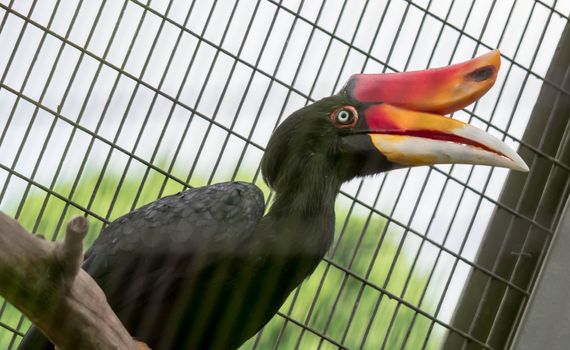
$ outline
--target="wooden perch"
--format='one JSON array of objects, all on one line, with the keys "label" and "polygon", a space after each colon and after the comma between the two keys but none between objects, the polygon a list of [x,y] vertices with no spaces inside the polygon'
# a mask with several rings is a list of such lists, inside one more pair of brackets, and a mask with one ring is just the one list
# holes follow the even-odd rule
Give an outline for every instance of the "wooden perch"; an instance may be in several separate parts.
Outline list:
[{"label": "wooden perch", "polygon": [[88,228],[87,219],[78,216],[68,223],[64,241],[60,243],[46,241],[30,234],[15,220],[0,212],[0,295],[16,307],[36,325],[56,346],[59,350],[76,349],[95,349],[134,350],[146,348],[142,343],[135,342],[107,303],[105,295],[96,283],[80,266],[83,256],[82,243]]}]

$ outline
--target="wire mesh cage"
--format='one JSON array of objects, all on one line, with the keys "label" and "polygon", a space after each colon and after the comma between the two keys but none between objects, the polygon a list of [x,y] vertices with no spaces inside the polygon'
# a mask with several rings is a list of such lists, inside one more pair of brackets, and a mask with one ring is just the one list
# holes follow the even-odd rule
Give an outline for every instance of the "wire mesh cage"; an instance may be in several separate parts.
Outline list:
[{"label": "wire mesh cage", "polygon": [[[1,0],[0,5],[0,209],[19,220],[26,228],[56,241],[66,219],[77,214],[87,214],[91,222],[89,243],[108,222],[154,199],[192,187],[230,180],[251,181],[264,190],[269,203],[272,195],[260,177],[259,162],[272,131],[292,111],[339,90],[351,74],[361,72],[396,72],[448,65],[499,47],[503,64],[494,88],[478,102],[452,115],[481,128],[519,150],[531,168],[530,174],[509,174],[508,170],[483,166],[445,165],[398,170],[344,184],[336,203],[337,227],[334,245],[316,271],[294,291],[278,313],[260,333],[243,345],[244,349],[284,348],[497,349],[507,347],[512,340],[568,194],[569,149],[568,96],[568,62],[556,57],[570,13],[570,2],[553,0],[471,0],[301,1],[297,0],[187,1],[164,0],[86,1]],[[0,306],[0,349],[15,349],[30,323],[2,299]]]}]

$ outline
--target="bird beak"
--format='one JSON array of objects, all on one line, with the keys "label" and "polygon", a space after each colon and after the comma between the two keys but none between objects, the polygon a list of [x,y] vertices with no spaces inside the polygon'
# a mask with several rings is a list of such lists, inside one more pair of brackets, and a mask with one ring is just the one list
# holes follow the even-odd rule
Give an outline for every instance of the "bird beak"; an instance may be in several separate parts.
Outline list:
[{"label": "bird beak", "polygon": [[345,87],[345,92],[354,100],[365,106],[361,112],[365,119],[367,133],[371,139],[374,146],[391,162],[405,166],[458,163],[477,164],[499,166],[521,171],[528,171],[528,167],[519,155],[498,139],[478,128],[444,116],[444,115],[458,110],[474,102],[487,92],[495,82],[500,63],[500,55],[498,49],[468,61],[446,67],[413,72],[382,74],[361,74],[353,75]]}]

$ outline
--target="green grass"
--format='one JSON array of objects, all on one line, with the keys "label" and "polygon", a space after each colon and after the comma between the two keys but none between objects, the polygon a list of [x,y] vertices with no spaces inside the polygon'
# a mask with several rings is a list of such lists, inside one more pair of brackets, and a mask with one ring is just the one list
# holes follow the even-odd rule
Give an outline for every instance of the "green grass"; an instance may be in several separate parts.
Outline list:
[{"label": "green grass", "polygon": [[[348,275],[339,269],[322,262],[311,276],[299,288],[299,293],[293,292],[280,311],[304,324],[312,307],[312,314],[307,324],[311,328],[351,348],[357,348],[361,345],[364,334],[368,332],[364,349],[377,349],[382,346],[398,303],[379,292],[377,288],[364,284],[357,278]],[[398,254],[399,235],[389,229],[375,260],[373,258],[386,224],[384,219],[376,215],[369,219],[357,210],[350,217],[336,253],[330,259],[339,265],[350,269],[356,276],[365,277],[372,264],[368,279],[376,286],[384,287],[393,294],[401,295],[412,264],[411,260],[405,249]],[[180,191],[183,186],[154,171],[150,171],[136,204],[133,199],[141,184],[142,172],[130,172],[120,186],[120,173],[106,173],[95,191],[100,173],[87,169],[72,194],[73,180],[61,180],[53,190],[65,198],[70,197],[78,206],[87,207],[92,212],[112,220],[136,207],[162,196]],[[41,233],[49,239],[59,239],[63,228],[68,219],[84,212],[37,188],[31,188],[20,209],[20,198],[4,205],[0,209],[12,216],[17,216],[21,224],[30,231]],[[322,340],[321,349],[337,349],[334,345],[280,316],[275,316],[265,328],[259,340],[258,349],[274,349],[279,338],[279,349],[293,349],[299,341],[301,349],[317,349]],[[385,344],[387,349],[400,349],[405,344],[405,349],[421,349],[431,322],[404,305],[400,305]],[[421,295],[427,281],[427,273],[416,267],[403,298],[412,305],[418,305]],[[21,319],[19,312],[0,299],[0,322],[23,331],[29,327],[29,321]],[[0,327],[0,350],[9,349],[11,344],[16,344],[21,340],[10,331]],[[438,349],[445,335],[436,326],[429,339],[426,349]],[[86,244],[90,244],[102,228],[102,222],[92,217]],[[337,210],[337,234],[342,231],[347,209],[338,205]],[[434,301],[429,300],[429,295],[420,306],[433,310]],[[243,345],[242,349],[250,349],[256,341],[255,337]],[[196,186],[203,185],[198,176],[190,184]],[[397,255],[397,260],[389,279],[390,267]],[[251,180],[251,176],[241,175],[240,180]],[[358,251],[351,264],[353,253],[358,245]],[[267,188],[258,183],[267,195]]]}]

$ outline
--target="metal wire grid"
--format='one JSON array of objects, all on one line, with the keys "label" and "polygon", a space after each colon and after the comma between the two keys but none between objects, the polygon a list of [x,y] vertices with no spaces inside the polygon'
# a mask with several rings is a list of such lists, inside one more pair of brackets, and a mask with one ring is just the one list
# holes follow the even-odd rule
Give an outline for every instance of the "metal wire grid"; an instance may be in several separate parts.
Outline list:
[{"label": "metal wire grid", "polygon": [[[124,183],[130,168],[138,163],[144,166],[144,173],[132,204],[133,208],[141,204],[139,198],[150,172],[156,172],[165,176],[159,195],[164,192],[168,179],[189,187],[198,166],[198,161],[213,129],[226,131],[219,154],[224,154],[235,138],[245,143],[230,179],[235,179],[250,150],[263,151],[262,143],[253,140],[273,88],[283,88],[287,91],[273,127],[291,110],[290,100],[301,99],[304,104],[313,101],[319,78],[325,75],[325,65],[321,63],[307,93],[296,87],[302,79],[301,69],[314,38],[323,35],[328,39],[322,62],[334,51],[334,45],[340,43],[348,47],[330,93],[336,92],[346,76],[351,52],[364,56],[359,70],[368,69],[373,64],[385,71],[401,70],[389,64],[409,12],[420,11],[421,21],[403,69],[408,69],[414,52],[420,50],[419,34],[428,18],[442,23],[426,66],[432,65],[437,47],[446,28],[459,33],[448,62],[454,60],[463,38],[475,41],[472,56],[482,48],[492,48],[482,40],[497,1],[491,2],[486,20],[477,37],[465,30],[477,2],[471,2],[461,28],[448,21],[453,9],[466,5],[452,1],[444,18],[430,12],[431,0],[425,5],[407,1],[388,1],[375,27],[374,36],[367,50],[355,45],[358,29],[347,40],[338,33],[343,15],[352,9],[347,1],[342,2],[336,22],[331,31],[318,24],[325,7],[325,2],[320,3],[313,20],[303,15],[304,1],[295,6],[270,0],[251,2],[253,9],[242,40],[235,53],[225,48],[224,44],[238,8],[238,1],[230,5],[231,10],[218,44],[206,38],[209,25],[220,25],[212,21],[216,10],[229,4],[216,1],[211,3],[201,32],[187,28],[196,3],[190,5],[182,22],[172,19],[174,2],[170,1],[164,9],[156,9],[152,2],[123,1],[119,15],[106,46],[102,52],[94,52],[88,49],[107,2],[101,2],[84,44],[69,39],[84,2],[79,0],[65,34],[52,29],[61,1],[57,1],[46,25],[33,19],[37,1],[32,1],[27,13],[14,7],[14,1],[0,6],[4,13],[0,27],[2,32],[9,18],[18,18],[24,22],[0,81],[0,89],[16,98],[0,139],[0,146],[4,143],[20,102],[33,105],[34,111],[11,165],[0,164],[6,175],[0,198],[6,198],[10,182],[17,178],[27,183],[14,216],[20,217],[27,197],[34,188],[48,193],[32,230],[37,230],[51,195],[66,203],[54,232],[56,236],[69,208],[79,209],[104,224],[108,223],[119,193],[117,189],[107,214],[91,210],[99,187],[116,151],[128,157],[118,183]],[[328,331],[348,279],[353,278],[361,283],[357,301],[367,287],[380,292],[361,341],[364,346],[385,294],[399,303],[393,313],[381,347],[385,347],[400,308],[414,310],[414,319],[406,331],[403,349],[418,317],[429,319],[431,323],[422,348],[427,348],[432,331],[437,328],[444,329],[484,348],[492,348],[485,339],[475,339],[469,330],[458,329],[438,317],[456,269],[462,265],[480,272],[527,299],[529,291],[490,269],[478,265],[462,254],[481,205],[487,203],[507,212],[514,218],[525,221],[543,234],[552,235],[554,224],[546,226],[534,218],[522,214],[518,207],[513,208],[500,203],[486,192],[495,171],[490,169],[482,186],[471,184],[477,167],[470,167],[466,177],[453,174],[455,167],[433,167],[428,170],[408,220],[400,220],[395,215],[397,205],[386,211],[378,209],[380,197],[389,181],[387,176],[379,177],[377,193],[371,201],[361,199],[367,183],[361,180],[350,190],[343,190],[342,195],[350,204],[335,245],[326,260],[325,271],[317,292],[303,320],[289,316],[302,289],[297,289],[288,308],[278,314],[286,320],[274,343],[277,348],[288,323],[302,328],[295,347],[300,348],[305,331],[316,334],[325,342],[343,349],[353,316],[357,311],[356,301],[349,322],[342,335],[331,335]],[[446,178],[432,213],[446,205],[443,193],[453,183],[462,188],[452,216],[457,217],[464,197],[474,193],[477,199],[475,210],[458,250],[446,246],[455,218],[448,225],[442,240],[431,238],[427,235],[435,221],[432,215],[424,232],[411,227],[432,173]],[[73,48],[80,54],[57,108],[50,107],[44,100],[56,71],[56,63],[52,66],[46,83],[37,98],[25,92],[45,41],[55,39],[61,44],[54,62],[58,62],[65,49]],[[394,259],[384,284],[371,282],[372,263],[364,274],[354,273],[352,266],[372,216],[379,216],[387,220],[371,261],[375,260],[390,229],[395,225],[404,230]],[[552,17],[567,23],[568,15],[557,9],[557,2],[534,1],[513,57],[502,56],[509,65],[506,76],[517,68],[525,72],[523,88],[531,77],[553,87],[566,99],[570,93],[532,70],[541,45],[536,46],[529,68],[516,61],[535,9],[548,10],[548,19],[541,31],[541,42],[546,34]],[[56,125],[61,122],[73,127],[50,185],[35,180]],[[464,111],[468,120],[477,122],[491,132],[498,132],[503,139],[520,144],[538,157],[548,160],[552,166],[568,172],[570,167],[552,156],[508,133],[523,92],[521,88],[505,128],[497,127],[493,122],[474,113],[477,107]],[[5,82],[28,27],[39,29],[43,34],[20,87],[15,87]],[[315,329],[310,326],[324,281],[330,269],[338,269],[345,273],[324,329]],[[72,199],[78,187],[82,172],[87,166],[96,141],[108,146],[101,172],[89,201],[84,205]],[[53,119],[34,167],[29,172],[16,170],[37,115],[50,114]],[[81,108],[75,120],[65,116],[65,105],[84,59],[94,59],[98,65]],[[89,144],[69,193],[59,193],[55,190],[57,180],[65,169],[66,154],[72,152],[74,135],[81,132],[90,137]],[[127,7],[138,7],[142,14],[121,65],[113,64],[108,57]],[[151,102],[131,151],[118,145],[139,89],[152,92]],[[98,78],[103,70],[111,70],[117,73],[95,127],[84,125],[82,118]],[[197,39],[196,47],[175,93],[164,91],[163,85],[176,52],[185,34]],[[168,56],[167,66],[156,85],[144,78],[163,30],[168,25],[178,30],[175,43]],[[189,172],[183,177],[174,174],[176,162],[196,116],[208,123]],[[159,99],[169,101],[171,105],[154,149],[148,156],[136,155],[153,108]],[[124,113],[113,138],[101,136],[107,111],[124,78],[135,84]],[[361,233],[348,265],[339,264],[335,259],[351,216],[359,207],[367,210],[366,224]],[[405,5],[402,19],[384,61],[377,58],[372,52],[392,2]],[[419,303],[410,303],[405,297],[413,272],[421,262],[420,253],[426,245],[438,250]],[[390,291],[389,282],[408,235],[420,237],[420,244],[401,293]],[[234,72],[243,66],[250,69],[250,74],[230,125],[217,121]],[[209,113],[198,111],[210,78],[221,58],[229,58],[232,62],[227,81],[213,110]],[[309,24],[310,30],[307,42],[291,79],[279,78],[279,72],[284,62],[289,42],[298,23]],[[243,50],[259,8],[271,4],[275,9],[256,59],[243,58]],[[131,73],[127,66],[137,38],[142,31],[147,17],[156,19],[160,23],[139,74]],[[184,125],[182,135],[168,166],[156,165],[160,154],[158,146],[167,138],[167,127],[175,117],[177,107],[190,113]],[[238,132],[239,117],[254,80],[259,74],[269,81],[248,133]],[[197,65],[197,54],[201,45],[215,50],[193,104],[181,100],[191,69]],[[442,255],[452,257],[454,262],[435,310],[427,312],[422,305]],[[285,13],[293,18],[272,72],[259,67],[272,33],[280,30],[278,18]],[[15,328],[0,321],[0,326],[14,334],[10,346],[23,334],[21,319]],[[398,204],[404,193],[404,183],[413,176],[409,170],[402,173],[403,181],[396,193],[394,202]],[[501,45],[515,8],[513,1],[497,45]],[[206,183],[216,180],[216,174],[223,157],[218,155]],[[367,8],[374,6],[364,1],[355,28],[361,28]],[[494,116],[507,85],[505,78],[490,115]],[[258,182],[259,168],[251,179]],[[0,318],[6,307],[5,302],[0,311]]]}]

